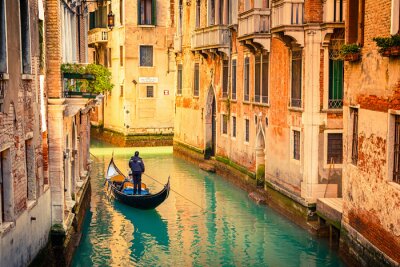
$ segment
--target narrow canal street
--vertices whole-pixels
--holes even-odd
[[[169,198],[155,210],[145,211],[137,210],[109,199],[104,188],[104,173],[113,151],[116,164],[126,173],[129,158],[135,150],[131,148],[101,148],[97,145],[91,148],[93,162],[91,176],[92,192],[90,209],[87,213],[81,241],[74,256],[72,266],[232,266],[344,266],[336,252],[330,249],[327,241],[316,238],[267,207],[257,205],[247,197],[247,193],[237,188],[219,176],[202,171],[198,167],[173,156],[171,147],[140,148],[140,153],[146,165],[146,174],[163,183],[171,176],[171,190]],[[143,182],[147,184],[153,192],[158,191],[162,185],[143,175]]]

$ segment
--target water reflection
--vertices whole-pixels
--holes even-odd
[[[145,161],[147,174],[158,179],[163,184],[171,174],[171,192],[169,198],[155,210],[145,211],[137,210],[112,200],[108,201],[103,186],[104,172],[113,149],[109,148],[91,150],[97,156],[92,175],[92,196],[91,209],[86,219],[83,238],[73,260],[73,266],[343,266],[335,252],[331,251],[325,241],[317,239],[273,211],[267,207],[257,205],[248,198],[246,193],[238,189],[222,178],[205,172],[193,165],[172,156],[172,148],[153,149],[141,149],[141,154]],[[126,170],[129,157],[134,149],[130,148],[117,148],[114,153],[116,162],[122,171]],[[163,186],[145,177],[144,181],[154,193]]]

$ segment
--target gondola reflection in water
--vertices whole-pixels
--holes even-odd
[[[107,171],[106,178],[106,182],[107,186],[106,190],[109,192],[120,202],[135,208],[142,209],[153,209],[155,208],[165,201],[168,197],[170,189],[170,179],[168,176],[168,180],[163,189],[157,193],[153,194],[149,192],[144,183],[142,183],[142,195],[136,195],[130,194],[127,187],[132,186],[132,184],[122,172],[118,168],[115,164],[113,158],[111,158]]]

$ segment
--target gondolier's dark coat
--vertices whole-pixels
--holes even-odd
[[[129,162],[129,166],[132,171],[132,173],[143,173],[145,171],[145,167],[142,158],[138,156],[132,156]]]

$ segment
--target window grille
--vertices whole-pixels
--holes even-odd
[[[249,101],[249,58],[247,57],[245,58],[244,67],[244,101]]]
[[[231,98],[234,100],[236,100],[236,59],[235,59],[233,60],[232,61],[232,87]]]
[[[394,137],[394,154],[393,173],[393,181],[397,183],[400,183],[400,115],[395,115],[395,119],[394,132],[395,136]]]
[[[300,160],[300,131],[294,130],[293,133],[293,158],[297,160]]]
[[[358,159],[358,109],[351,109],[351,111],[353,119],[352,141],[352,152],[351,156],[352,162],[354,165],[357,165]]]
[[[177,81],[177,94],[180,95],[182,94],[182,64],[178,64]]]
[[[153,98],[154,96],[154,87],[152,86],[147,86],[146,89],[146,94],[147,98]]]
[[[327,158],[327,163],[341,164],[342,162],[343,156],[343,152],[342,133],[328,133],[328,137]]]
[[[249,130],[250,126],[249,123],[250,123],[249,119],[245,119],[245,141],[248,142],[249,142]]]
[[[199,63],[195,63],[194,72],[194,96],[199,96]]]
[[[153,46],[140,46],[140,66],[145,67],[152,67],[153,65]]]
[[[228,116],[224,114],[222,116],[222,134],[227,134],[228,118]]]
[[[232,116],[232,137],[236,137],[236,117],[234,116]]]

